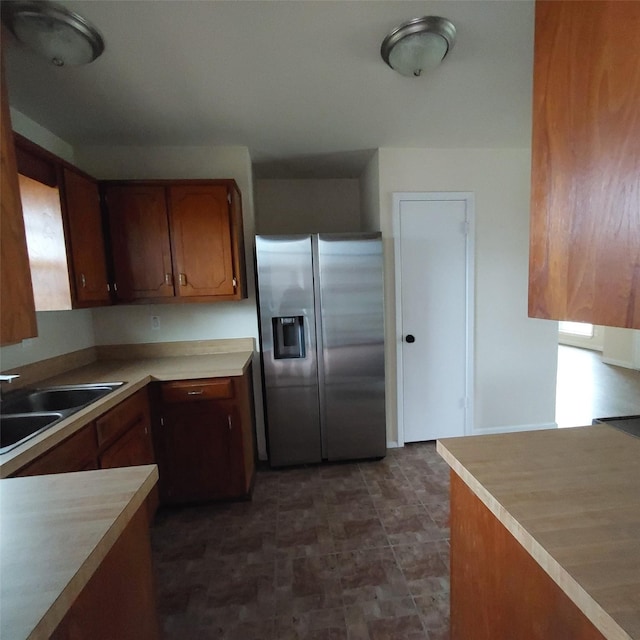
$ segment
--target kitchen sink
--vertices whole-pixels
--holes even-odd
[[[47,413],[38,413],[22,415],[4,415],[0,416],[0,453],[12,448],[23,441],[38,434],[62,418],[62,413],[56,412],[49,412]]]
[[[64,411],[85,406],[111,392],[115,387],[108,385],[78,385],[34,390],[13,400],[6,400],[2,406],[2,413],[7,414],[56,411]]]
[[[53,426],[63,419],[68,417],[125,384],[124,382],[69,385],[32,389],[24,389],[8,395],[0,405],[0,454],[7,452],[32,437]]]

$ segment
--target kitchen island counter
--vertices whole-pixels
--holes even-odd
[[[586,619],[582,638],[602,637],[612,640],[639,639],[640,633],[640,439],[604,424],[596,426],[447,439],[437,442],[437,450],[452,468],[452,477],[452,639],[464,637],[465,619],[477,614],[476,629],[468,638],[484,638],[497,631],[488,627],[512,615],[506,602],[495,604],[491,601],[500,594],[480,594],[473,604],[461,581],[478,580],[486,586],[498,589],[510,584],[504,597],[520,601],[522,611],[539,606],[519,566],[500,568],[500,563],[511,555],[494,541],[500,532],[488,519],[492,516],[525,551],[524,565],[531,557],[546,575],[539,579],[556,586]],[[532,625],[527,637],[557,638],[548,629],[539,636],[535,633],[536,618],[552,617],[557,609],[540,608],[528,623]],[[471,507],[466,514],[455,512],[462,502]],[[482,539],[488,530],[492,539],[484,549]],[[471,503],[479,501],[480,508],[491,513],[486,516]],[[496,558],[482,558],[494,548]],[[473,523],[472,511],[484,524]],[[553,602],[559,612],[566,605]]]
[[[110,604],[127,595],[127,587],[135,588],[133,598],[141,609],[139,617],[150,614],[145,622],[127,620],[133,634],[140,631],[142,623],[147,630],[157,628],[152,587],[148,527],[144,502],[158,479],[157,466],[149,465],[108,470],[5,479],[0,481],[0,636],[9,640],[49,638],[72,608],[99,570],[107,564],[109,553],[124,551],[118,544],[132,531],[132,537],[125,542],[124,552],[135,551],[133,563],[128,563],[127,575],[122,575],[121,565],[114,583],[117,588],[117,594],[98,592],[100,608],[108,611]],[[80,619],[72,622],[76,632],[92,621]],[[95,637],[90,634],[72,637]]]
[[[253,351],[243,350],[198,355],[194,353],[149,357],[136,352],[136,345],[131,345],[128,349],[129,360],[117,352],[118,358],[97,360],[89,364],[39,381],[33,387],[56,385],[104,382],[126,382],[122,386],[17,447],[0,456],[0,478],[7,477],[115,406],[151,382],[235,376],[242,376],[252,362]]]

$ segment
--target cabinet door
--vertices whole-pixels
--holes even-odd
[[[1,92],[0,137],[1,144],[0,183],[0,302],[1,309],[0,320],[0,345],[11,344],[37,335],[37,328],[35,308],[18,181],[16,161],[11,126],[8,98],[5,81],[4,68],[0,70]]]
[[[536,6],[533,117],[529,316],[578,321],[604,325],[640,328],[640,64],[640,2],[598,1],[588,2],[537,0]]]
[[[108,468],[123,467],[150,464],[155,463],[149,426],[142,422],[138,422],[105,450],[100,456],[100,468],[104,469]]]
[[[77,432],[18,471],[14,476],[28,476],[61,473],[98,469],[96,437],[93,423]]]
[[[66,168],[64,168],[64,197],[70,244],[70,261],[72,266],[75,292],[75,307],[109,304],[110,300],[99,192],[98,183]]]
[[[164,188],[159,186],[132,185],[120,186],[110,185],[105,188],[115,275],[116,295],[119,300],[126,301],[170,297],[174,296],[168,221]]]
[[[176,295],[183,297],[208,296],[233,296],[236,284],[233,263],[233,256],[228,193],[227,187],[223,185],[185,185],[169,187],[171,230],[176,282]]]
[[[175,503],[218,499],[228,497],[230,493],[229,484],[232,470],[231,465],[231,432],[233,427],[234,415],[225,401],[204,401],[169,404],[165,405],[163,413],[163,423],[160,428],[159,439],[163,450],[165,468],[161,469],[164,479],[165,501]]]

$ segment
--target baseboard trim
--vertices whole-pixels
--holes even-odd
[[[387,441],[387,449],[401,448],[401,445],[396,441]]]
[[[621,367],[631,369],[636,369],[633,362],[620,360],[611,358],[602,357],[602,361],[604,364]]]
[[[521,425],[511,425],[491,427],[481,428],[475,428],[472,435],[482,435],[527,431],[536,430],[555,429],[559,427],[555,421],[551,423],[544,423]]]

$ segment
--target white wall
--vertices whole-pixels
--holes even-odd
[[[469,191],[475,194],[476,219],[475,336],[475,360],[474,433],[554,425],[557,357],[557,322],[527,318],[530,149],[415,149],[381,148],[378,153],[381,230],[385,239],[385,258],[388,437],[391,442],[397,440],[396,397],[395,391],[396,365],[395,291],[392,228],[392,193],[407,191]]]
[[[262,179],[255,182],[256,232],[260,234],[279,234],[347,232],[360,230],[360,196],[358,179],[324,179],[320,180],[304,179],[289,180],[277,179]]]
[[[0,351],[0,371],[6,371],[18,367],[79,350],[94,346],[95,340],[92,318],[90,310],[76,310],[72,311],[53,311],[37,313],[38,337],[25,340],[18,344],[2,347]]]
[[[603,338],[602,361],[607,364],[636,369],[640,369],[640,357],[638,345],[640,344],[640,331],[630,329],[611,327],[603,327]]]
[[[377,151],[368,163],[360,178],[361,207],[362,225],[364,231],[374,231],[378,232],[381,230],[380,221],[380,186],[379,163],[379,155]]]
[[[69,144],[20,112],[13,108],[10,108],[12,128],[16,132],[61,158],[72,164],[74,163],[74,154],[73,147]]]

